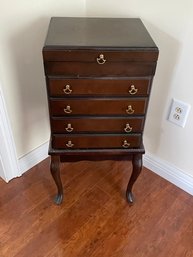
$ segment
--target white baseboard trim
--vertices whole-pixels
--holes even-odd
[[[45,143],[36,148],[27,154],[21,157],[18,162],[19,162],[19,166],[21,173],[22,174],[30,169],[37,164],[42,161],[46,158],[48,157],[48,150],[49,142],[45,142]]]
[[[146,154],[145,154],[143,162],[145,167],[167,180],[188,193],[192,195],[193,195],[193,177],[189,175],[188,175],[182,170],[165,161],[158,158],[148,153]],[[29,153],[19,159],[19,165],[20,171],[22,174],[43,160],[48,157],[48,148],[49,142],[45,142],[45,143],[33,150]]]
[[[174,166],[170,163],[166,162],[163,160],[159,159],[156,157],[148,153],[146,154],[145,154],[143,162],[144,162],[144,166],[160,176],[164,178],[178,187],[190,194],[193,195],[193,177],[187,174],[182,170]]]

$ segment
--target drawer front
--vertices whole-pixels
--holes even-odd
[[[126,62],[124,61],[131,62],[156,62],[158,57],[158,50],[146,51],[133,51],[135,50],[127,51],[106,51],[88,50],[49,50],[44,49],[43,52],[43,56],[45,61],[57,61],[78,62],[97,62],[97,57],[99,61],[102,53],[104,57],[104,61],[105,59],[107,64],[107,62]]]
[[[134,99],[107,99],[101,98],[85,99],[79,98],[81,99],[68,99],[62,100],[54,99],[50,100],[50,111],[52,116],[64,116],[69,115],[67,116],[76,115],[141,115],[145,114],[146,107],[147,103],[147,99],[146,98]]]
[[[49,94],[52,96],[59,96],[61,97],[81,95],[106,96],[110,95],[115,96],[122,96],[120,95],[127,96],[146,96],[149,94],[149,90],[150,80],[146,79],[132,79],[134,80],[126,79],[70,79],[59,79],[53,78],[48,80]]]
[[[155,63],[147,62],[142,63],[140,62],[107,62],[102,65],[99,64],[95,62],[47,62],[46,61],[45,66],[46,75],[60,75],[80,77],[87,76],[104,76],[108,77],[115,76],[149,76],[153,75],[155,71],[156,65]]]
[[[51,119],[51,123],[52,133],[65,133],[69,134],[74,133],[86,133],[90,132],[97,133],[131,133],[142,132],[144,121],[144,117],[128,118],[92,118],[94,117],[89,118],[85,117],[84,119],[78,118],[53,118]]]
[[[60,149],[70,149],[68,150],[78,149],[126,149],[139,147],[141,143],[141,136],[140,134],[132,135],[108,135],[110,134],[104,135],[97,135],[85,134],[83,135],[53,135],[53,136],[52,140],[53,148]]]

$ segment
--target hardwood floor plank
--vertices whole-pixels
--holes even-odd
[[[70,239],[65,241],[61,241],[50,251],[46,257],[61,256],[67,256],[74,257],[78,256],[80,251],[84,248],[87,243],[92,236],[94,231],[97,227],[101,228],[104,224],[109,215],[111,215],[111,214],[110,210],[108,210],[102,207],[98,209],[94,215],[82,226],[76,231]]]
[[[46,203],[48,199],[48,195],[44,202],[36,202],[36,205],[29,203],[25,203],[26,199],[21,196],[21,194],[17,196],[21,199],[20,200],[21,205],[18,205],[18,198],[13,203],[17,204],[16,213],[12,211],[11,206],[15,208],[15,205],[8,205],[9,208],[4,208],[4,216],[6,216],[6,220],[8,218],[9,222],[6,227],[4,225],[4,234],[3,232],[0,234],[5,235],[9,229],[9,233],[2,239],[2,243],[6,244],[9,240],[9,238],[12,238],[10,248],[11,252],[18,248],[22,248],[22,246],[32,239],[35,231],[40,234],[39,227],[43,230],[47,223],[48,219],[51,223],[60,213],[57,209],[60,206],[55,206],[52,202],[50,197],[49,205],[51,203],[50,212],[38,212],[38,208],[42,209],[40,205],[44,205],[46,210],[48,210],[50,206],[45,205]],[[86,168],[79,172],[79,176],[74,176],[74,179],[69,179],[65,181],[65,197],[66,195],[65,204],[61,210],[62,211],[68,209],[74,203],[86,192],[92,187],[94,182],[95,183],[102,178],[105,173],[105,163],[103,163],[103,168],[102,165],[96,169],[98,176],[96,178],[96,174],[89,169],[89,165],[84,167]],[[20,229],[20,237],[18,238],[16,234],[12,236],[12,231]],[[46,194],[46,190],[39,190],[40,195],[42,191]],[[26,215],[29,215],[30,220],[26,219]],[[19,225],[19,220],[24,221]],[[31,208],[36,208],[31,212],[30,214]],[[29,192],[27,193],[32,193],[29,187]],[[43,195],[40,198],[41,201],[43,199]],[[21,215],[14,215],[19,213]],[[66,179],[67,179],[67,175],[65,175]],[[39,194],[37,198],[39,200]],[[37,183],[34,184],[37,186]],[[26,212],[23,211],[26,210]]]
[[[89,191],[84,195],[76,202],[74,203],[73,207],[69,210],[63,213],[55,219],[52,223],[48,223],[44,230],[43,230],[34,238],[19,252],[14,257],[24,256],[28,257],[29,251],[32,256],[44,256],[45,251],[50,251],[56,244],[57,240],[66,241],[70,239],[76,231],[78,229],[88,221],[97,210],[100,206],[104,205],[109,198],[109,196],[105,195],[99,188],[94,188],[90,191]]]
[[[134,194],[137,202],[132,206],[128,205],[125,198],[125,191],[131,172],[131,166],[129,162],[112,162],[114,161],[65,163],[61,167],[61,176],[64,186],[65,197],[62,205],[56,206],[52,201],[56,188],[49,171],[49,157],[23,175],[7,184],[1,181],[0,202],[0,257],[26,257],[30,256],[53,257],[88,257],[122,257],[126,256],[131,257],[193,257],[193,197],[189,195],[147,169],[143,170],[134,188]]]
[[[133,239],[131,243],[132,244],[125,245],[125,246],[120,256],[128,256],[128,253],[135,251],[135,256],[145,257],[146,256],[152,257],[161,255],[162,251],[166,246],[167,248],[168,241],[171,237],[173,241],[172,236],[180,229],[183,224],[182,220],[180,220],[176,219],[174,210],[179,209],[179,204],[178,200],[173,199],[173,202],[170,202],[170,203],[165,210],[165,212],[161,215],[157,214],[156,216],[157,220],[154,225],[155,226],[149,226],[143,231],[139,231],[139,233]],[[186,214],[181,208],[179,211],[179,218],[181,214]],[[140,244],[136,244],[136,238],[139,240],[137,241],[143,242]],[[145,238],[145,242],[141,241]],[[169,256],[167,252],[165,256]],[[151,222],[153,218],[154,217],[151,217]],[[133,241],[134,239],[135,241],[134,243]]]
[[[82,257],[93,256],[91,257],[98,256],[123,256],[119,252],[123,247],[131,242],[135,245],[135,242],[133,242],[133,238],[137,239],[136,240],[136,244],[139,243],[138,237],[140,232],[148,232],[150,228],[149,222],[151,221],[153,227],[157,221],[157,216],[161,215],[162,211],[159,207],[152,209],[148,208],[149,202],[153,202],[156,198],[156,194],[152,191],[148,201],[141,202],[139,206],[134,206],[130,207],[129,205],[125,205],[121,208],[118,209],[108,222],[101,232],[94,244],[91,239],[90,243],[79,256]],[[163,189],[163,192],[160,192],[161,195],[165,195],[166,193]],[[135,250],[130,252],[134,257]],[[95,239],[97,236],[95,234]],[[165,206],[161,207],[164,208]]]
[[[72,237],[68,242],[59,242],[51,251],[46,257],[59,256],[67,256],[74,257],[78,256],[79,253],[86,245],[91,239],[96,232],[96,229],[100,234],[100,231],[105,224],[115,211],[122,206],[122,207],[126,205],[125,198],[123,198],[119,199],[116,203],[116,208],[109,208],[113,206],[112,205],[111,200],[113,196],[116,200],[115,194],[119,194],[119,190],[115,190],[115,192],[110,194],[108,194],[111,199],[108,201],[102,206],[97,211],[92,218],[81,227]],[[109,182],[109,180],[112,176],[113,175],[113,183],[117,184],[118,180],[120,180],[122,172],[121,174],[120,170],[117,174],[116,169],[116,164],[115,164],[113,169],[110,169],[107,173],[101,180],[97,180],[97,185],[96,183],[95,187],[98,187],[101,183],[104,180]],[[112,187],[115,184],[111,184]],[[94,226],[94,231],[93,229]]]
[[[161,231],[162,230],[167,227],[167,241],[164,245],[164,247],[161,252],[160,257],[171,256],[179,257],[182,256],[193,256],[193,216],[191,215],[190,214],[193,208],[188,205],[187,204],[182,206],[180,199],[178,197],[177,202],[179,210],[180,209],[179,213],[177,212],[175,208],[177,206],[173,206],[173,213],[169,214],[169,217],[173,218],[171,223],[169,220],[168,224],[163,223],[159,225]],[[181,255],[181,251],[177,250],[176,246],[180,246],[182,252],[187,253]],[[172,240],[169,239],[172,237]],[[183,218],[186,217],[186,219]],[[167,223],[167,218],[166,221]]]

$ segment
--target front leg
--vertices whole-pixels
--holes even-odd
[[[134,200],[134,198],[132,192],[132,188],[134,184],[141,172],[142,168],[142,154],[138,153],[137,154],[133,154],[132,162],[133,168],[132,172],[127,188],[126,195],[127,201],[131,204],[133,204]]]
[[[57,187],[58,192],[56,196],[55,197],[54,202],[58,205],[62,203],[63,199],[63,188],[60,176],[60,157],[58,156],[51,156],[51,160],[50,169],[51,173]]]

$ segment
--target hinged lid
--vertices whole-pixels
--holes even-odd
[[[47,36],[45,43],[44,49],[56,48],[61,49],[96,49],[104,48],[112,50],[121,48],[137,50],[141,49],[147,50],[154,51],[158,52],[158,49],[148,32],[143,24],[140,19],[136,18],[80,18],[58,17],[53,17],[51,19]]]

